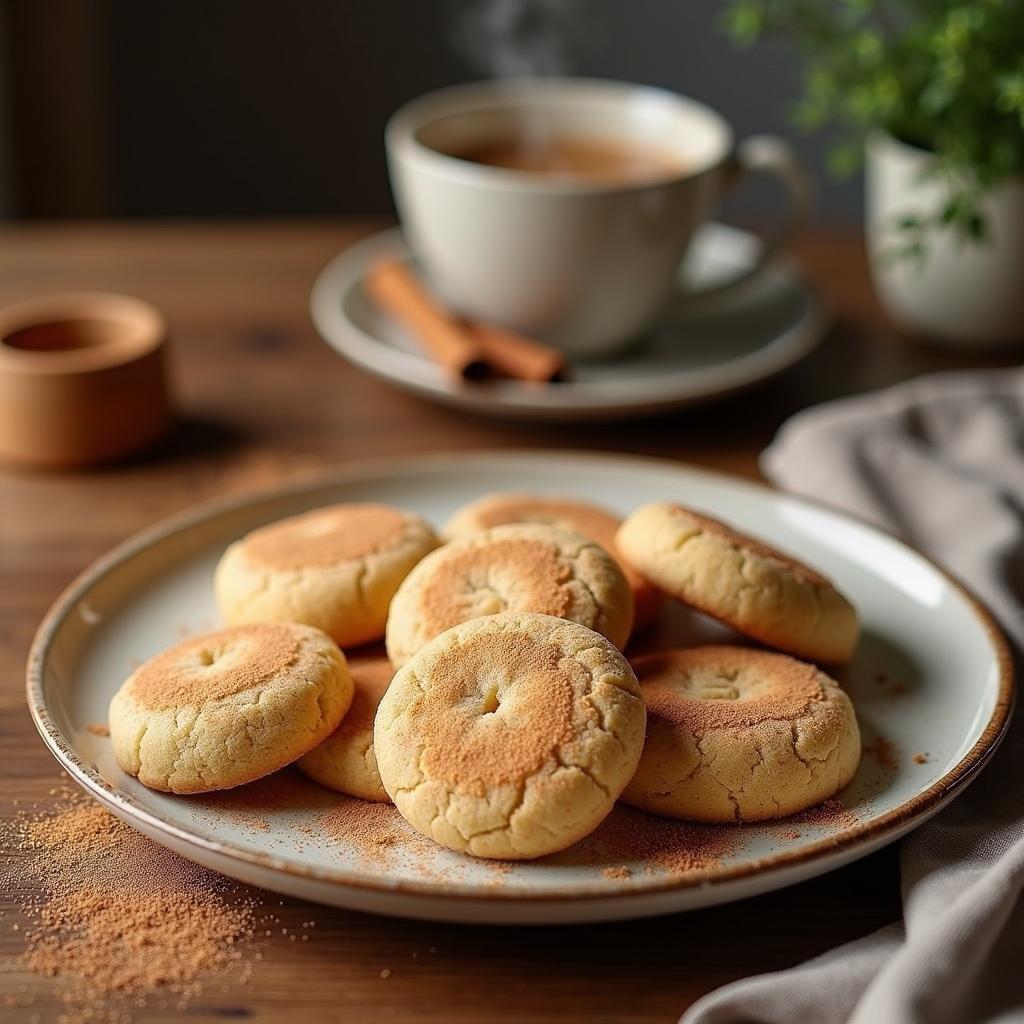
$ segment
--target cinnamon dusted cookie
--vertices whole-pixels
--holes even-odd
[[[852,704],[842,689],[816,667],[784,655],[740,647],[710,646],[645,655],[633,662],[648,709],[646,742],[638,770],[622,795],[624,801],[654,813],[701,822],[753,821],[792,814],[829,798],[851,781],[860,759],[860,735]]]
[[[616,535],[619,550],[630,565],[666,593],[768,645],[805,658],[826,663],[843,663],[851,658],[860,633],[856,609],[830,581],[794,558],[736,531],[720,521],[675,504],[664,502],[642,506],[629,515]]]
[[[373,746],[373,725],[377,708],[394,674],[394,670],[388,658],[382,653],[369,654],[349,653],[348,659],[354,690],[351,706],[338,728],[320,744],[299,760],[296,766],[306,775],[322,785],[346,794],[367,800],[388,801],[388,796],[381,782]]]
[[[470,620],[437,636],[396,674],[378,709],[373,737],[382,783],[403,816],[418,830],[444,846],[480,857],[521,859],[538,857],[564,848],[591,832],[604,819],[635,769],[643,743],[645,711],[634,674],[622,655],[603,637],[582,625],[545,615],[506,613]]]
[[[356,503],[324,507],[259,528],[228,548],[217,567],[214,581],[216,596],[223,618],[230,624],[254,622],[298,622],[316,626],[329,634],[342,647],[357,646],[383,637],[389,604],[400,583],[421,558],[438,544],[431,527],[417,515],[385,505]]]
[[[505,525],[453,540],[424,558],[402,583],[391,604],[386,629],[386,648],[393,663],[400,667],[433,637],[470,618],[507,611],[536,612],[576,621],[604,635],[620,648],[630,636],[634,614],[632,592],[615,559],[596,543],[575,533],[540,524]]]
[[[448,539],[455,538],[497,526],[514,523],[540,523],[574,531],[592,540],[616,557],[615,534],[621,523],[620,519],[602,507],[571,498],[512,493],[498,493],[485,496],[458,509],[447,522],[443,532]],[[659,591],[623,561],[617,558],[633,593],[635,609],[634,630],[644,629],[655,621],[664,601]]]
[[[329,637],[313,627],[294,624],[256,624],[230,628],[184,641],[145,662],[126,681],[111,700],[109,722],[113,750],[119,766],[151,789],[180,793],[197,793],[230,788],[261,778],[293,762],[330,735],[345,715],[352,697],[352,683],[343,654]]]

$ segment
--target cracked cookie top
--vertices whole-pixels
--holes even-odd
[[[293,570],[332,566],[380,552],[400,542],[410,525],[419,521],[414,517],[386,504],[343,504],[318,509],[282,520],[251,532],[243,542],[245,553],[252,562],[272,569]]]
[[[727,646],[706,646],[643,656],[633,663],[648,707],[645,747],[637,770],[623,794],[624,801],[654,813],[703,822],[755,821],[792,814],[830,797],[852,780],[860,757],[860,737],[853,706],[841,687],[816,667],[779,653]]]
[[[620,653],[602,636],[581,625],[547,615],[506,613],[474,619],[452,628],[430,642],[397,674],[381,703],[375,726],[375,747],[382,780],[395,805],[413,826],[443,845],[478,856],[526,859],[562,849],[591,831],[607,813],[634,770],[642,749],[645,711],[634,674]]]
[[[826,699],[825,683],[828,678],[814,666],[786,656],[754,649],[725,646],[706,646],[698,648],[660,652],[637,658],[632,662],[650,712],[668,723],[685,726],[697,737],[712,729],[752,727],[766,721],[792,721],[806,716],[813,705]]]
[[[575,697],[589,689],[589,674],[585,666],[567,656],[557,644],[529,641],[519,632],[472,636],[464,643],[442,652],[431,665],[429,700],[415,701],[408,711],[410,722],[423,736],[421,761],[425,774],[481,796],[492,785],[521,784],[573,737],[580,713]],[[594,718],[592,707],[581,711]]]
[[[485,496],[460,508],[450,518],[443,531],[446,537],[455,538],[497,526],[518,523],[540,523],[574,531],[594,541],[611,554],[616,555],[615,534],[622,521],[617,516],[602,507],[570,498],[514,493],[499,493]],[[628,565],[618,560],[634,594],[636,609],[636,629],[648,625],[654,620],[661,605],[660,597],[655,589]]]
[[[815,586],[831,586],[830,582],[818,572],[786,553],[757,539],[739,532],[720,520],[677,504],[667,505],[670,514],[674,517],[680,528],[692,535],[709,534],[721,539],[746,556],[757,556],[774,562],[797,577]]]
[[[639,507],[626,518],[616,535],[619,550],[632,567],[666,593],[765,644],[801,657],[826,663],[843,663],[853,655],[859,636],[859,620],[855,607],[827,579],[800,561],[713,518],[665,501]]]
[[[118,765],[149,788],[179,793],[197,793],[230,788],[266,776],[303,756],[335,730],[348,709],[352,695],[352,681],[343,655],[327,634],[306,625],[277,623],[239,626],[188,639],[142,664],[124,683],[110,702],[109,721],[112,747]]]
[[[234,627],[184,641],[146,661],[129,679],[129,692],[140,705],[153,710],[165,710],[217,700],[263,685],[293,665],[299,655],[302,634],[285,624],[261,624]]]
[[[388,653],[395,665],[401,665],[433,637],[458,624],[476,617],[508,611],[539,613],[572,620],[600,632],[618,646],[625,644],[633,625],[633,596],[617,561],[599,545],[576,533],[541,524],[517,524],[501,526],[451,541],[428,556],[407,576],[390,606],[386,632]]]
[[[322,629],[344,648],[360,646],[383,638],[389,605],[402,580],[422,558],[437,546],[437,539],[428,523],[411,513],[382,504],[354,503],[324,507],[261,527],[227,547],[214,573],[214,588],[219,608],[227,624],[262,622],[300,622]]]

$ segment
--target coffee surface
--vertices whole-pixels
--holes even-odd
[[[584,136],[559,135],[537,140],[517,138],[485,142],[451,154],[461,159],[490,166],[554,177],[580,179],[606,183],[624,183],[655,180],[673,176],[683,168],[683,161],[677,154],[648,143]]]

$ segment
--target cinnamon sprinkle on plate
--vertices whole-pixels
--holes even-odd
[[[838,797],[832,797],[820,803],[781,820],[777,823],[784,827],[780,837],[789,839],[798,838],[801,834],[798,829],[792,829],[792,826],[808,825],[830,830],[843,830],[856,826],[859,822],[857,815]]]
[[[879,736],[870,743],[863,746],[863,755],[870,757],[875,760],[879,767],[886,771],[894,771],[899,765],[899,749],[893,742],[882,736]]]

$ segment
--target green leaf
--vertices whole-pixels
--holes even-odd
[[[848,174],[860,163],[857,148],[867,131],[882,129],[935,152],[935,165],[957,190],[946,204],[914,229],[925,239],[933,230],[954,227],[966,238],[976,241],[988,236],[978,206],[985,192],[1014,175],[1024,175],[1024,0],[730,0],[722,24],[733,39],[747,45],[767,35],[781,35],[797,45],[803,65],[801,95],[793,105],[793,119],[807,131],[829,126],[840,130],[843,141],[830,152],[829,167],[834,174]]]
[[[725,32],[740,44],[750,45],[758,39],[764,28],[764,21],[763,12],[760,5],[754,2],[739,2],[731,4],[721,19]]]
[[[959,197],[954,197],[945,204],[942,209],[939,218],[940,223],[945,226],[952,224],[960,214],[960,202]]]
[[[969,217],[967,221],[967,232],[970,238],[976,242],[981,242],[986,238],[987,232],[987,227],[985,219],[978,211],[974,211]]]

